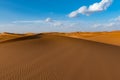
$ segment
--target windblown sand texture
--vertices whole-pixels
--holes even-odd
[[[118,46],[102,43],[86,40],[78,38],[67,37],[65,36],[46,34],[36,34],[32,35],[22,36],[15,38],[17,37],[10,39],[12,38],[6,39],[8,40],[1,41],[0,46],[0,80],[120,80],[120,47]],[[104,36],[106,35],[101,35]]]

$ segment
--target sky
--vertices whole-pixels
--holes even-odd
[[[0,32],[21,32],[19,33],[28,32],[66,32],[85,31],[105,31],[120,30],[120,6],[119,8],[120,3],[119,0],[0,0]]]

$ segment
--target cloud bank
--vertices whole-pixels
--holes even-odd
[[[4,31],[7,32],[57,32],[55,31],[62,32],[66,32],[81,31],[105,31],[120,30],[120,16],[116,16],[118,17],[115,17],[111,19],[107,20],[104,22],[99,23],[93,22],[86,23],[86,21],[81,21],[77,20],[79,21],[75,20],[77,21],[69,20],[57,20],[50,18],[43,19],[37,20],[30,20],[24,21],[26,20],[20,21],[14,21],[9,23],[1,24],[0,25],[0,32]]]
[[[94,23],[93,28],[108,28],[108,29],[112,28],[116,28],[120,29],[120,16],[117,17],[111,20],[108,21],[110,22],[102,23],[95,24]]]
[[[101,2],[97,2],[89,6],[90,7],[84,6],[80,7],[79,9],[72,12],[68,15],[71,19],[72,18],[76,17],[80,14],[90,16],[88,15],[92,14],[96,12],[100,12],[105,10],[112,4],[112,0],[102,0]]]
[[[51,18],[47,18],[44,20],[33,20],[29,21],[31,20],[26,21],[28,20],[16,21],[11,22],[14,24],[45,24],[57,27],[58,25],[58,27],[63,25],[61,21],[54,20]]]

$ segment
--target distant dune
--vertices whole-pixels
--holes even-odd
[[[7,35],[7,37],[4,41],[4,37],[0,37],[1,41],[0,46],[0,80],[120,80],[120,47],[118,46],[110,45],[112,41],[117,37],[120,35],[108,33],[93,34],[91,35],[95,37],[90,37],[91,40],[93,39],[100,42],[107,41],[107,42],[103,43],[101,43],[82,39],[86,37],[82,37],[80,40],[81,36],[81,34],[79,38],[78,35],[79,33],[76,35],[72,33],[72,35],[64,33],[44,33],[40,34],[35,34],[25,35],[27,34],[22,35],[18,34],[17,37],[13,37],[13,35],[16,36],[15,34],[9,34],[12,38]],[[109,39],[113,39],[108,41],[107,40],[106,35]],[[105,39],[106,40],[100,39],[100,38],[100,37]],[[110,43],[110,44],[104,44],[108,42]],[[72,38],[73,36],[78,38]],[[120,43],[114,43],[117,44],[117,45]],[[88,33],[85,35],[89,35]],[[114,35],[111,37],[109,36]],[[109,34],[107,35],[104,34]]]
[[[71,37],[84,39],[89,40],[100,42],[109,44],[116,45],[120,46],[120,31],[115,31],[111,32],[80,32],[68,33],[64,35]]]
[[[18,39],[22,37],[30,36],[33,35],[37,35],[33,33],[20,34],[14,33],[12,33],[4,32],[0,34],[0,42],[8,41],[14,39]]]

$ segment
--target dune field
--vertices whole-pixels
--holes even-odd
[[[26,34],[10,34],[8,33],[0,34],[0,80],[120,80],[120,32],[105,32],[91,33],[87,32],[89,33],[48,33],[34,34],[30,33]]]

